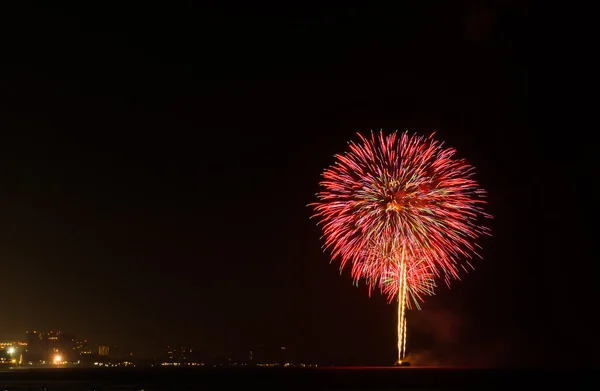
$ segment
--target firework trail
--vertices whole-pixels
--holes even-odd
[[[442,278],[447,284],[458,278],[461,269],[472,268],[471,259],[479,254],[476,239],[490,230],[477,224],[481,217],[492,218],[482,210],[485,193],[473,178],[474,168],[463,159],[455,158],[456,150],[445,147],[431,136],[425,137],[395,132],[386,136],[381,132],[377,135],[372,132],[368,139],[359,134],[360,143],[349,142],[349,151],[336,157],[335,163],[324,171],[320,185],[324,188],[318,195],[318,202],[311,204],[323,230],[325,241],[324,248],[331,249],[331,259],[340,258],[340,271],[350,262],[352,276],[357,284],[361,279],[367,283],[369,290],[379,289],[391,300],[398,299],[398,360],[403,360],[406,347],[406,309],[414,305],[417,309],[425,296],[434,295],[435,280]]]

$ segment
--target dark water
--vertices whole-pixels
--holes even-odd
[[[284,368],[244,369],[188,369],[184,368],[118,369],[70,369],[14,370],[0,373],[0,391],[42,390],[57,391],[94,390],[98,391],[125,390],[149,391],[184,390],[361,390],[530,390],[560,389],[565,390],[588,389],[600,389],[600,381],[596,371],[581,369],[563,369],[559,368],[530,370],[450,368],[431,367],[386,368],[347,367],[343,368],[292,369]]]

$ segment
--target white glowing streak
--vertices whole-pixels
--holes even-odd
[[[399,272],[399,276],[398,311],[398,322],[397,326],[398,342],[398,361],[400,362],[405,358],[406,340],[406,312],[407,290],[407,269],[404,257],[404,249],[401,253]]]

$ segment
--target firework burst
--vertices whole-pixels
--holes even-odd
[[[413,304],[418,308],[424,297],[434,293],[435,280],[441,278],[448,284],[459,277],[460,270],[474,267],[469,260],[479,256],[476,239],[490,231],[478,223],[481,217],[491,217],[482,210],[485,193],[473,178],[474,168],[463,159],[455,158],[456,150],[444,146],[432,137],[410,136],[405,132],[400,135],[396,132],[386,136],[381,132],[377,136],[373,131],[368,139],[359,134],[359,143],[349,142],[349,151],[336,157],[335,164],[325,170],[320,184],[325,189],[318,194],[318,202],[311,204],[323,230],[325,241],[324,247],[331,250],[333,259],[340,258],[340,270],[350,262],[353,280],[366,282],[370,291],[380,289],[390,300],[399,299],[398,339],[399,361],[403,358],[406,339],[405,309]]]

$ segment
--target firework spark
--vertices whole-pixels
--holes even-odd
[[[406,327],[405,310],[413,304],[418,308],[424,297],[434,293],[435,280],[441,278],[447,283],[458,278],[461,269],[473,268],[470,259],[479,255],[475,240],[483,234],[489,234],[489,230],[478,224],[480,217],[491,217],[483,211],[485,193],[473,178],[474,168],[463,159],[455,158],[456,150],[444,146],[432,137],[410,136],[405,132],[400,135],[396,132],[386,136],[381,131],[378,136],[371,131],[371,138],[366,138],[359,134],[360,143],[350,142],[348,152],[335,156],[336,163],[325,170],[320,184],[325,189],[318,194],[318,202],[311,204],[323,230],[325,241],[324,247],[331,250],[333,259],[340,258],[340,269],[351,263],[351,275],[356,282],[364,280],[371,291],[378,288],[391,300],[398,299],[398,346],[399,360],[403,360],[406,341]]]

